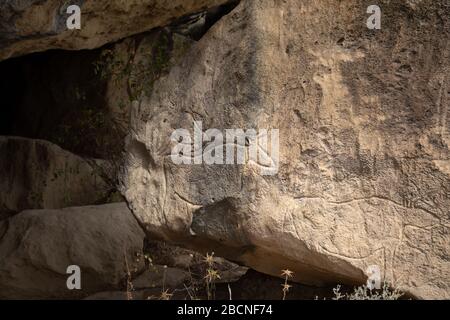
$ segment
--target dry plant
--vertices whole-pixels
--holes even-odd
[[[291,271],[287,269],[284,270],[283,269],[281,275],[283,276],[285,281],[284,282],[282,285],[282,291],[283,295],[282,300],[286,300],[286,296],[292,286],[288,284],[288,279],[289,279],[293,278],[294,272]]]
[[[174,294],[169,292],[169,289],[166,288],[167,267],[167,265],[164,265],[163,277],[162,286],[161,292],[159,296],[155,296],[151,295],[146,298],[148,300],[152,300],[156,299],[161,300],[170,300]],[[153,261],[149,254],[144,254],[143,257],[146,264],[150,270],[154,268],[155,267],[153,263]],[[138,256],[138,262],[140,256]],[[151,270],[154,271],[156,270]]]
[[[214,268],[214,252],[212,252],[210,256],[208,253],[207,253],[204,259],[207,268],[206,269],[206,274],[204,278],[206,286],[206,291],[208,300],[215,299],[215,289],[216,289],[215,285],[216,281],[220,279],[221,278],[219,272],[219,271]]]
[[[132,281],[132,277],[128,262],[128,260],[126,251],[125,249],[124,255],[126,266],[126,276],[127,274],[126,283],[126,292],[127,300],[133,300],[133,296],[132,292],[134,291],[134,287]]]
[[[162,291],[160,295],[159,300],[169,300],[172,298],[173,294],[168,291],[170,290],[165,288],[166,281],[167,265],[164,265],[163,280],[162,287]]]
[[[199,300],[197,297],[196,292],[198,291],[197,286],[197,282],[195,281],[190,267],[188,265],[189,277],[190,281],[189,279],[190,284],[189,287],[184,284],[183,284],[186,291],[187,291],[188,295],[191,300]]]
[[[335,296],[332,300],[397,300],[404,295],[400,290],[395,288],[393,289],[384,281],[383,287],[378,290],[369,288],[365,285],[354,288],[353,292],[349,294],[344,294],[340,292],[341,286],[339,285],[332,290]]]

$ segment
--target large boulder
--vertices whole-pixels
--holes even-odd
[[[26,209],[55,209],[72,206],[90,205],[100,203],[107,197],[111,187],[104,178],[102,174],[104,168],[108,168],[108,164],[102,161],[85,159],[75,155],[47,141],[29,139],[17,137],[8,137],[0,136],[0,197],[0,213],[16,213]]]
[[[0,3],[0,60],[24,54],[52,49],[62,49],[73,50],[97,48],[107,43],[111,42],[167,24],[178,18],[226,3],[228,0],[122,0],[78,0],[61,2],[60,0],[7,0]],[[78,5],[81,9],[81,30],[68,30],[66,22],[70,16],[66,9],[71,5]]]
[[[239,261],[259,271],[275,275],[287,268],[295,272],[295,281],[321,285],[332,283],[360,284],[366,281],[368,267],[375,265],[381,269],[381,279],[419,298],[450,298],[450,151],[450,125],[448,121],[449,75],[449,4],[445,1],[381,1],[382,30],[369,30],[366,26],[368,4],[364,1],[264,0],[244,1],[231,13],[220,21],[195,45],[178,65],[156,83],[150,95],[135,105],[132,117],[132,129],[127,144],[127,162],[121,175],[121,189],[136,216],[150,234]],[[170,139],[175,129],[186,129],[194,137],[194,121],[201,121],[204,129],[279,129],[279,164],[275,153],[262,143],[259,148],[264,157],[239,165],[175,164],[171,158],[172,147],[181,142]],[[250,149],[254,140],[240,143],[240,148]],[[275,164],[275,170],[266,170],[268,164]]]
[[[12,299],[73,298],[85,297],[100,291],[115,290],[124,288],[128,272],[133,273],[143,271],[144,265],[143,260],[137,261],[136,257],[142,255],[144,233],[124,202],[99,206],[76,207],[59,210],[33,210],[21,212],[13,217],[0,223],[0,298]],[[70,265],[79,265],[81,272],[81,290],[69,290],[66,283],[69,276],[66,272]]]

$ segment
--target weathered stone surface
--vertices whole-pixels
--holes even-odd
[[[192,41],[188,38],[172,32],[171,28],[165,28],[128,38],[97,50],[69,51],[54,51],[39,53],[5,61],[0,64],[0,93],[3,99],[0,111],[0,135],[10,135],[50,141],[73,153],[86,157],[91,157],[110,160],[113,164],[120,159],[123,148],[123,141],[128,129],[131,102],[143,92],[149,92],[155,80],[169,69],[187,49]]]
[[[176,268],[172,268],[165,266],[156,265],[151,267],[142,274],[137,277],[133,281],[133,287],[138,290],[140,289],[160,287],[161,288],[173,288],[182,287],[184,282],[188,282],[190,276],[188,272],[184,270]]]
[[[62,149],[56,145],[42,140],[36,140],[17,137],[6,137],[0,136],[0,193],[0,212],[7,213],[16,213],[26,209],[54,209],[66,207],[95,204],[104,199],[109,191],[109,186],[101,176],[98,169],[106,165],[101,161],[87,161],[82,158]]]
[[[161,267],[166,266],[176,274],[180,272],[191,273],[192,280],[197,282],[204,283],[204,276],[208,267],[205,261],[206,255],[162,242],[158,241],[148,241],[145,247],[145,251],[155,267],[156,274],[162,275]],[[213,252],[207,253],[212,256],[213,264],[213,268],[218,271],[220,275],[220,279],[217,280],[218,283],[231,283],[238,280],[247,272],[248,268],[238,265],[223,258],[215,256]]]
[[[144,234],[124,202],[99,206],[77,207],[58,210],[35,210],[22,212],[0,223],[0,298],[16,299],[63,298],[80,298],[96,292],[121,289],[127,274],[126,262],[131,273],[143,271],[143,261],[136,262],[136,254],[142,254]],[[81,270],[81,290],[68,290],[66,285],[67,277],[66,270],[69,265],[78,265]]]
[[[127,149],[129,158],[121,176],[122,190],[134,213],[150,234],[237,260],[262,272],[277,275],[285,268],[295,271],[295,281],[318,284],[341,282],[349,284],[363,283],[368,265],[379,265],[382,279],[420,298],[450,298],[450,170],[449,75],[449,4],[445,1],[381,1],[383,29],[376,31],[366,29],[367,1],[299,1],[249,0],[243,2],[230,14],[217,23],[170,73],[155,84],[152,94],[135,106]],[[193,120],[203,121],[203,128],[280,129],[280,162],[278,175],[262,176],[255,162],[244,165],[175,165],[170,158],[172,132],[179,127],[193,132]]]
[[[163,292],[167,290],[169,294],[173,295],[170,299],[189,300],[194,298],[199,299],[207,299],[207,294],[205,284],[205,277],[207,273],[208,266],[203,255],[199,253],[158,241],[148,241],[144,247],[145,259],[147,263],[147,269],[142,273],[132,279],[132,290],[128,292],[124,291],[100,292],[88,297],[87,299],[100,300],[126,300],[130,299],[137,300],[160,299]],[[229,299],[228,285],[241,280],[247,274],[248,268],[236,264],[219,257],[215,257],[212,253],[213,261],[212,269],[217,270],[220,278],[214,282],[218,286],[223,284],[221,292],[216,293],[222,297],[226,295],[225,299]],[[279,288],[279,283],[277,280],[277,285]]]
[[[102,50],[94,65],[98,77],[106,81],[105,85],[104,100],[106,107],[120,130],[122,141],[129,129],[131,103],[144,94],[149,94],[153,88],[154,83],[158,78],[167,73],[171,66],[177,63],[190,47],[194,41],[188,37],[174,33],[172,28],[165,28],[126,39]]]
[[[117,40],[161,26],[166,25],[177,18],[226,3],[227,0],[122,0],[77,0],[69,2],[62,2],[58,0],[8,0],[0,2],[0,60],[24,54],[52,49],[65,49],[69,50],[92,49]],[[66,24],[67,19],[70,15],[66,13],[68,6],[75,4],[81,6],[81,30],[68,30]]]

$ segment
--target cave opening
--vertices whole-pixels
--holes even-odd
[[[109,159],[112,150],[117,153],[122,146],[120,142],[125,136],[129,110],[132,100],[139,97],[131,94],[132,89],[125,87],[130,83],[141,81],[150,87],[157,78],[168,71],[168,64],[151,71],[159,75],[154,79],[138,79],[132,71],[121,76],[131,78],[123,82],[117,75],[99,70],[108,68],[107,64],[119,64],[122,69],[129,69],[130,60],[143,38],[147,37],[158,46],[174,34],[180,35],[194,42],[199,41],[210,28],[238,5],[239,1],[232,1],[205,11],[178,18],[165,28],[159,28],[118,41],[97,49],[73,51],[53,50],[25,55],[0,62],[0,95],[2,99],[0,106],[0,136],[15,136],[49,141],[75,154],[85,157]],[[151,59],[157,60],[161,57],[155,56],[153,47]],[[111,52],[116,56],[124,55],[125,57],[110,57]],[[171,49],[165,49],[164,54],[169,54]],[[111,91],[129,91],[118,94]],[[145,63],[144,67],[155,67]]]
[[[0,95],[2,99],[0,110],[0,135],[7,136],[18,136],[33,139],[38,139],[50,141],[77,154],[95,157],[100,156],[99,152],[91,148],[94,137],[93,123],[84,123],[85,119],[80,119],[80,115],[91,113],[93,118],[105,108],[105,101],[104,96],[106,83],[95,75],[93,64],[100,54],[98,50],[67,51],[59,50],[52,50],[7,60],[0,63]]]

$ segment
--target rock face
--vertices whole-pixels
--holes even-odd
[[[126,0],[76,0],[69,2],[62,2],[58,0],[7,0],[0,3],[0,60],[24,54],[52,49],[65,49],[69,50],[92,49],[117,40],[161,26],[167,25],[174,19],[206,9],[224,4],[228,0]],[[68,5],[78,5],[81,9],[81,30],[67,30],[66,22],[70,15],[66,13]]]
[[[121,175],[122,190],[134,213],[150,234],[169,240],[205,250],[210,250],[263,272],[276,275],[286,268],[295,271],[295,281],[314,284],[341,283],[353,284],[366,282],[366,269],[374,264],[381,269],[381,279],[419,298],[450,298],[450,124],[448,120],[450,84],[449,4],[445,1],[382,1],[382,30],[366,29],[366,1],[250,0],[243,2],[231,13],[220,21],[194,46],[180,63],[156,83],[150,96],[136,105],[132,117],[132,128],[127,145],[127,163]],[[264,163],[247,162],[243,165],[175,165],[170,157],[173,131],[181,128],[193,132],[193,121],[202,121],[203,129],[279,129],[279,164],[277,175],[262,175],[260,168]]]
[[[16,213],[26,209],[54,209],[73,206],[96,204],[108,195],[109,187],[100,174],[100,168],[105,166],[104,162],[96,161],[89,162],[80,157],[68,152],[53,144],[42,140],[37,140],[14,137],[0,137],[0,173],[1,177],[0,184],[0,212],[9,213]]]
[[[133,290],[130,296],[130,292],[123,291],[101,292],[88,297],[87,299],[116,300],[137,300],[160,299],[163,292],[167,290],[173,295],[170,299],[180,300],[201,299],[207,299],[207,294],[205,288],[205,278],[208,266],[205,261],[205,257],[199,253],[158,241],[146,241],[144,248],[144,258],[147,262],[147,269],[141,274],[132,279],[132,284]],[[214,282],[218,285],[223,284],[226,294],[223,299],[229,299],[229,294],[227,285],[238,281],[246,275],[248,268],[237,265],[222,258],[217,257],[213,257],[213,267],[219,274],[220,278]],[[280,284],[277,280],[277,288]]]
[[[124,203],[108,205],[70,208],[59,210],[37,210],[25,211],[7,220],[0,223],[0,298],[14,299],[67,298],[79,298],[101,291],[121,289],[127,273],[126,262],[131,272],[143,270],[143,262],[136,262],[136,254],[142,254],[144,235],[137,222]],[[78,265],[81,270],[81,290],[68,290],[66,284],[67,279],[70,275],[65,272],[70,265]]]
[[[143,92],[148,92],[156,79],[168,69],[189,46],[191,39],[173,33],[169,27],[129,38],[96,50],[70,51],[60,50],[34,54],[2,62],[0,66],[0,93],[3,99],[0,111],[0,135],[10,135],[50,141],[69,151],[82,156],[118,161],[123,150],[123,141],[128,131],[129,116],[131,102]]]
[[[151,259],[157,271],[162,266],[166,266],[173,271],[178,270],[177,273],[183,272],[188,274],[191,273],[189,276],[190,280],[204,284],[204,276],[206,273],[207,265],[205,262],[205,256],[199,253],[176,246],[171,245],[163,242],[155,241],[148,241],[146,247],[146,251]],[[216,283],[231,283],[236,281],[242,277],[247,272],[248,268],[236,264],[219,257],[215,257],[213,253],[207,253],[212,255],[214,269],[218,271],[220,275],[220,279],[216,279]],[[157,276],[158,272],[152,275],[153,277]],[[156,271],[151,268],[150,271]]]

